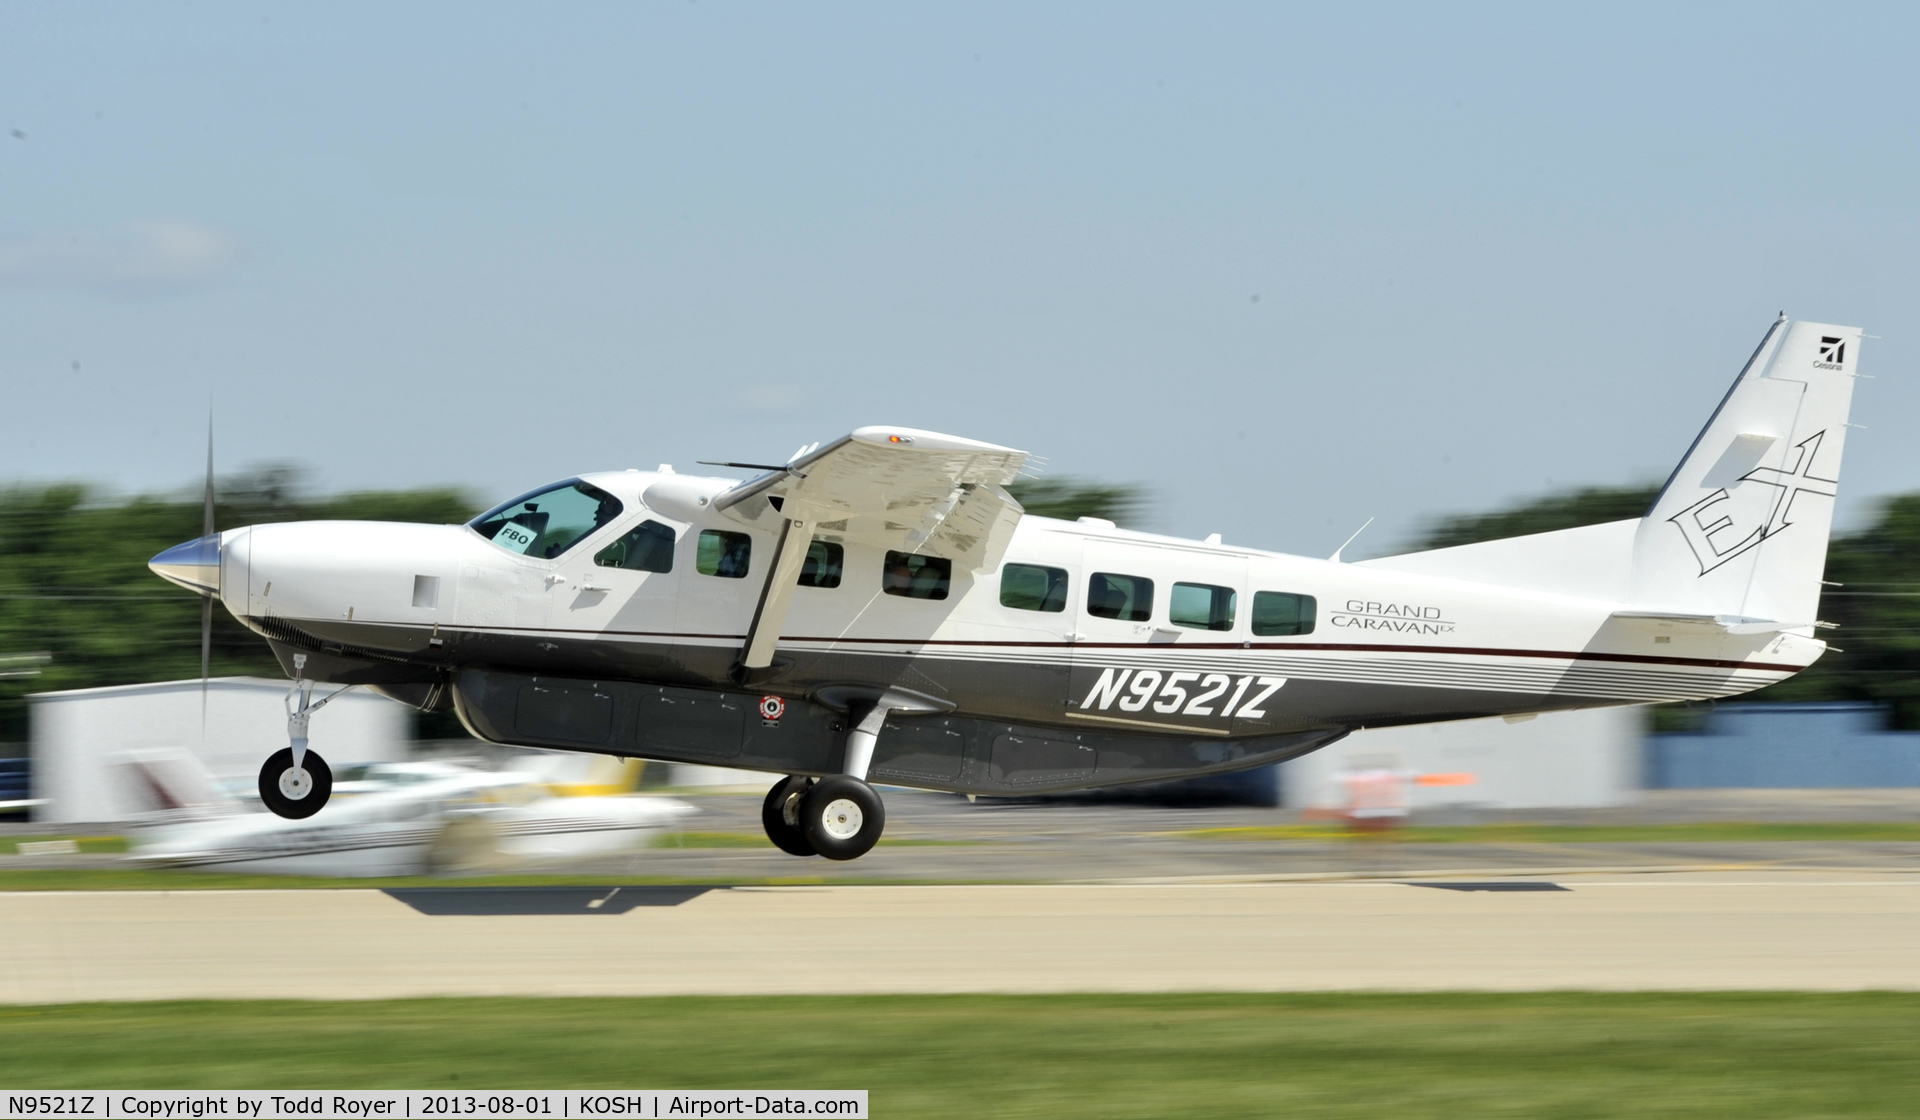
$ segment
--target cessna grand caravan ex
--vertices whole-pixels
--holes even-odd
[[[1861,331],[1782,319],[1767,334],[1644,518],[1351,564],[1121,530],[1106,521],[1028,518],[1005,490],[1027,455],[1005,447],[908,428],[865,427],[746,481],[641,471],[582,475],[513,499],[464,526],[314,521],[233,529],[173,548],[151,561],[159,575],[213,597],[269,642],[295,680],[294,745],[267,760],[261,795],[282,816],[307,816],[326,801],[331,778],[304,740],[313,680],[369,687],[427,710],[447,705],[483,740],[781,772],[762,814],[770,839],[787,852],[849,860],[872,848],[885,812],[869,781],[974,794],[1028,793],[1140,782],[1259,766],[1310,752],[1362,727],[1733,695],[1785,679],[1822,654],[1815,617]]]

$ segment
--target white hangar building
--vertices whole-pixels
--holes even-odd
[[[271,753],[287,746],[286,681],[238,677],[211,679],[206,685],[204,726],[199,679],[43,693],[30,696],[34,797],[46,802],[34,809],[35,820],[51,822],[111,822],[132,819],[147,807],[126,761],[162,759],[186,755],[199,759],[218,782],[241,794],[254,788],[260,766]],[[337,773],[343,767],[405,758],[410,730],[408,709],[402,704],[357,688],[336,700],[311,723],[310,744]],[[319,686],[315,697],[326,695],[332,686]]]

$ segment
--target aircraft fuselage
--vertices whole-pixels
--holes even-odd
[[[424,707],[450,699],[474,733],[490,740],[808,774],[837,773],[849,707],[886,689],[915,698],[919,714],[887,724],[872,762],[875,781],[980,793],[1116,784],[1245,767],[1304,753],[1357,728],[1617,704],[1722,697],[1776,682],[1810,663],[1824,647],[1809,636],[1621,623],[1618,603],[1131,532],[1096,523],[1021,517],[994,570],[934,572],[819,526],[768,669],[743,673],[740,664],[780,536],[707,507],[736,481],[632,471],[582,476],[619,509],[558,556],[539,557],[468,527],[334,521],[264,525],[221,535],[219,596],[235,617],[270,639],[284,662],[304,652],[308,677],[374,686]]]

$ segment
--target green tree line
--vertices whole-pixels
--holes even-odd
[[[145,562],[164,548],[199,536],[202,513],[197,495],[115,497],[81,484],[56,484],[0,489],[0,655],[49,655],[36,676],[0,677],[0,742],[21,742],[27,735],[26,695],[31,692],[192,678],[199,673],[199,597],[153,577]],[[1759,700],[1848,699],[1888,703],[1899,727],[1920,728],[1920,493],[1888,500],[1867,529],[1833,539],[1826,578],[1844,586],[1826,589],[1821,615],[1841,628],[1825,634],[1835,647],[1810,670],[1756,695]],[[221,528],[277,521],[342,518],[457,524],[480,509],[474,497],[454,487],[312,496],[292,469],[272,468],[222,480],[217,490],[216,525]],[[1652,503],[1653,487],[1584,488],[1552,494],[1503,511],[1445,518],[1432,525],[1416,548],[1440,547],[1639,516]],[[1126,524],[1144,512],[1146,500],[1139,487],[1054,479],[1022,481],[1013,489],[1031,512],[1055,517],[1100,516]],[[213,616],[212,673],[279,675],[265,644],[218,609]]]
[[[0,656],[47,654],[36,675],[0,677],[0,742],[21,743],[27,736],[27,693],[198,677],[200,670],[200,596],[156,578],[145,565],[160,550],[200,536],[203,512],[200,496],[111,497],[80,483],[0,489]],[[447,523],[464,521],[479,511],[469,495],[452,488],[308,496],[290,468],[271,468],[224,480],[216,488],[216,526],[221,529],[265,522],[316,519],[396,520]],[[242,628],[224,609],[214,610],[211,670],[214,675],[281,675],[264,641]]]

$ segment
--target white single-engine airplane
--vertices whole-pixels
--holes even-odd
[[[357,781],[342,784],[342,803],[318,821],[291,820],[247,809],[189,756],[130,757],[123,765],[153,810],[130,834],[133,863],[234,872],[355,877],[422,874],[464,865],[487,865],[605,855],[632,850],[696,810],[686,803],[663,797],[621,795],[629,784],[606,786],[607,794],[575,795],[536,769],[490,771],[447,761],[375,764]]]
[[[974,794],[1026,793],[1135,783],[1254,767],[1296,757],[1366,727],[1734,695],[1783,680],[1820,656],[1816,614],[1861,331],[1782,318],[1765,337],[1644,518],[1354,563],[1312,559],[1117,529],[1109,521],[1030,518],[1005,490],[1028,456],[1010,448],[910,428],[865,427],[746,481],[634,470],[570,478],[506,502],[464,526],[328,521],[235,528],[166,550],[150,563],[156,574],[213,598],[266,639],[294,678],[293,745],[269,758],[259,777],[263,800],[282,816],[306,817],[326,802],[331,776],[304,739],[314,680],[366,686],[427,711],[451,705],[474,735],[489,741],[781,772],[762,813],[769,839],[791,854],[855,859],[879,839],[885,810],[869,781]]]

